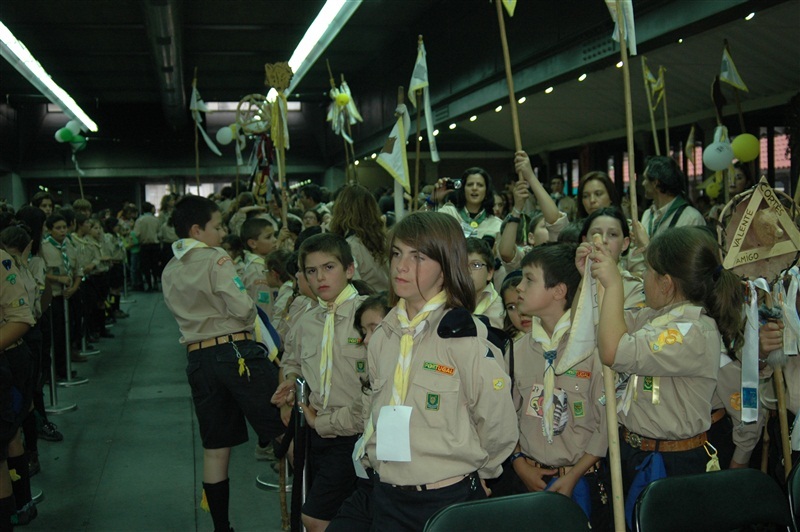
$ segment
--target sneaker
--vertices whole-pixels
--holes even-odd
[[[58,442],[63,440],[63,434],[58,431],[56,426],[53,422],[44,423],[38,433],[39,437],[44,440],[54,442]]]
[[[16,514],[12,515],[10,520],[12,525],[23,526],[27,525],[39,515],[35,504],[32,500],[21,509],[17,510]]]
[[[40,463],[38,457],[38,452],[29,451],[29,476],[32,477],[39,473],[41,469]]]
[[[257,442],[255,449],[255,458],[260,461],[275,461],[276,459],[273,448],[272,444],[268,444],[262,448]]]

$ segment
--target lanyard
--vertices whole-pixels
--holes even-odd
[[[664,215],[660,218],[658,222],[655,226],[655,229],[653,226],[655,219],[655,213],[651,218],[650,223],[650,227],[649,236],[652,237],[659,228],[661,224],[682,206],[686,204],[686,201],[682,197],[678,196],[673,201],[669,208]]]

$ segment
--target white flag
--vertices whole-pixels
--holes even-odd
[[[410,119],[406,106],[401,104],[397,107],[396,114],[398,118],[382,150],[377,158],[377,163],[385,169],[396,181],[402,185],[406,192],[411,193],[406,148],[407,137],[410,126]]]
[[[419,42],[418,53],[416,63],[409,83],[408,96],[410,102],[416,107],[418,104],[416,97],[416,90],[423,90],[424,111],[426,122],[427,135],[430,149],[431,159],[434,163],[440,160],[436,143],[436,137],[432,134],[435,129],[431,107],[427,64],[426,59],[426,51],[423,43]]]
[[[203,101],[196,88],[197,87],[193,87],[190,103],[190,108],[193,119],[203,138],[210,150],[218,156],[222,155],[218,148],[208,135],[202,126],[202,118],[199,112],[208,112],[207,106]]]
[[[733,61],[726,47],[724,48],[721,66],[720,77],[720,81],[725,82],[742,91],[749,92],[749,90],[739,74]]]
[[[631,56],[637,55],[636,34],[635,35],[634,14],[632,0],[604,0],[615,23],[615,29],[611,39],[619,43],[620,37],[619,22],[617,19],[617,2],[621,3],[624,22],[624,27],[628,51]]]

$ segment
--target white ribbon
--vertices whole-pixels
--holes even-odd
[[[190,104],[191,113],[196,125],[209,149],[218,156],[222,155],[220,151],[215,144],[210,138],[202,126],[202,118],[199,112],[208,112],[208,108],[201,98],[197,89],[193,87]]]
[[[784,353],[789,356],[798,355],[800,352],[800,317],[798,317],[796,302],[797,295],[800,288],[800,271],[796,265],[787,272],[791,277],[788,290],[782,294],[781,306],[784,325]],[[778,281],[781,290],[783,289],[783,285],[782,281]]]
[[[73,163],[77,172],[80,176],[85,176],[85,172],[79,167],[76,155],[74,152],[71,157]]]
[[[560,375],[574,366],[590,357],[596,346],[596,333],[595,326],[599,320],[598,307],[597,282],[591,273],[591,261],[587,259],[583,281],[583,286],[577,305],[572,327],[562,356],[555,369],[556,374]]]
[[[756,283],[752,281],[747,281],[750,300],[746,307],[746,318],[744,336],[744,345],[742,351],[742,378],[740,391],[741,403],[741,420],[745,423],[758,421],[758,388],[759,372],[758,368],[759,340],[758,299],[756,289]]]

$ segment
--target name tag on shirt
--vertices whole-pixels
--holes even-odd
[[[387,461],[411,462],[410,441],[410,420],[412,407],[401,405],[388,405],[381,408],[377,426],[377,437],[376,456],[378,460]]]

